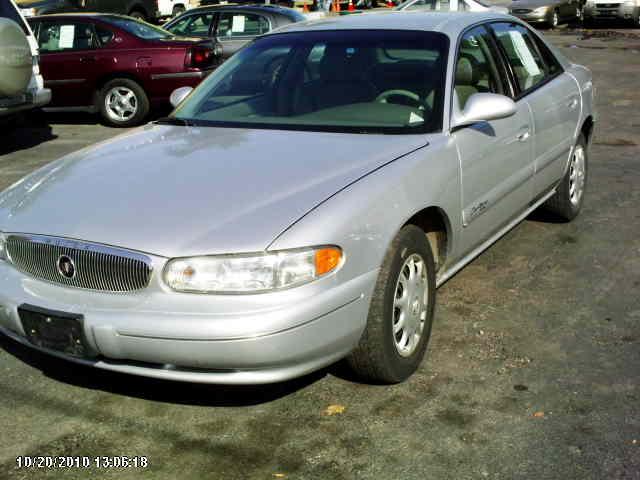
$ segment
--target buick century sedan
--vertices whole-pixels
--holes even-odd
[[[275,382],[306,374],[344,358],[357,374],[370,382],[395,383],[408,378],[420,365],[430,338],[437,288],[539,206],[568,221],[577,216],[583,204],[594,121],[594,89],[589,71],[563,57],[537,33],[514,17],[493,13],[391,13],[294,24],[262,37],[230,59],[184,98],[185,89],[172,96],[177,108],[169,117],[57,160],[13,185],[0,196],[0,329],[6,336],[49,354],[104,369],[166,379],[226,384]]]

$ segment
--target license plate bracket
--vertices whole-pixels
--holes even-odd
[[[23,304],[18,307],[18,313],[27,338],[33,345],[43,348],[60,352],[71,356],[83,358],[91,356],[84,333],[84,315],[44,309],[33,305]]]

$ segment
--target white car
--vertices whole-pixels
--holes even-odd
[[[12,0],[0,1],[0,117],[45,105],[51,100],[51,91],[44,88],[44,82],[39,70],[38,57],[38,45],[32,31]]]
[[[396,6],[396,10],[405,11],[415,10],[430,11],[492,11],[498,13],[508,13],[508,9],[504,7],[490,5],[480,0],[408,0]]]

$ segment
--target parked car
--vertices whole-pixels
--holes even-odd
[[[30,17],[38,15],[63,13],[74,12],[94,12],[124,14],[138,19],[155,22],[160,17],[160,13],[158,9],[158,0],[18,0],[18,5],[21,9],[22,13],[25,17]]]
[[[493,11],[499,13],[509,13],[506,7],[488,4],[481,0],[406,0],[394,9],[402,11],[406,10],[449,11]]]
[[[294,24],[261,37],[226,62],[180,103],[171,116],[113,140],[62,158],[35,172],[0,195],[0,306],[0,330],[18,341],[57,356],[104,369],[175,380],[220,383],[255,383],[281,381],[313,371],[344,357],[360,376],[376,382],[400,382],[414,372],[425,354],[433,320],[436,288],[541,205],[568,221],[577,216],[583,203],[594,117],[593,85],[590,70],[567,60],[539,34],[511,16],[492,13],[396,13],[389,15],[352,15],[325,21]]]
[[[613,20],[630,22],[638,28],[640,28],[640,0],[613,0],[587,0],[584,6],[584,21],[587,26],[598,21],[609,21]]]
[[[514,0],[511,4],[509,9],[511,14],[529,23],[554,28],[563,23],[574,23],[582,21],[583,9],[583,0]]]
[[[124,127],[143,123],[151,107],[167,104],[171,92],[180,86],[196,86],[219,62],[219,54],[211,40],[198,38],[177,37],[162,29],[129,17],[106,14],[67,14],[35,17],[30,20],[39,42],[41,54],[41,67],[46,80],[45,84],[53,90],[53,99],[49,109],[80,109],[100,113],[105,122],[111,125]]]
[[[43,81],[39,68],[37,43],[29,26],[24,20],[12,0],[5,0],[0,3],[0,116],[4,117],[22,111],[44,106],[50,101],[51,95],[50,90],[44,88]]]
[[[289,8],[266,5],[254,5],[250,6],[234,5],[224,5],[220,6],[208,6],[192,9],[165,24],[163,28],[176,35],[196,36],[215,39],[222,48],[222,58],[228,58],[253,39],[274,29],[288,24],[307,20],[304,15],[297,11]]]

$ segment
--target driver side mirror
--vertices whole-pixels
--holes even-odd
[[[503,95],[491,93],[475,93],[469,97],[463,110],[460,112],[456,100],[453,111],[452,129],[458,129],[478,122],[495,120],[509,117],[514,115],[517,111],[517,107],[514,101],[510,98]]]
[[[181,87],[174,90],[171,94],[169,100],[171,105],[175,108],[193,91],[193,87],[186,86],[185,87]]]

